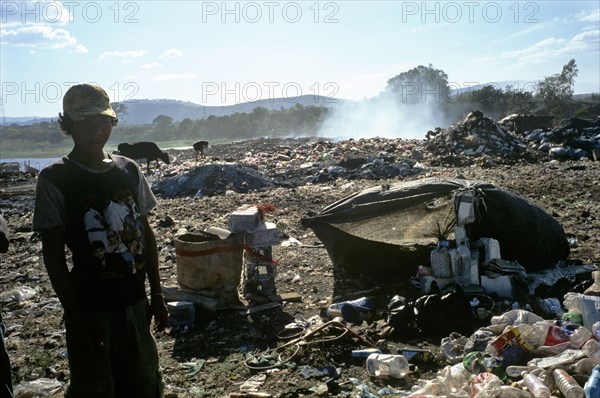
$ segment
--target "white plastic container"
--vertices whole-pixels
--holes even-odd
[[[600,321],[600,296],[595,296],[585,295],[581,294],[580,297],[581,312],[583,317],[583,324],[588,330],[592,330],[594,323]]]
[[[474,204],[474,199],[475,195],[472,190],[466,190],[461,193],[457,211],[457,225],[463,226],[472,222],[476,220]]]
[[[369,375],[379,377],[388,377],[401,379],[407,374],[409,373],[409,362],[403,355],[383,354],[379,354],[375,353],[368,356],[366,362],[366,368]]]
[[[573,331],[573,332],[570,337],[571,342],[577,347],[579,348],[583,346],[588,340],[592,338],[592,332],[587,328],[583,326],[582,326]]]
[[[445,247],[437,247],[431,251],[430,255],[430,259],[431,263],[433,276],[438,277],[447,278],[453,276],[452,270],[452,266],[453,262],[452,257],[456,257],[456,251],[453,249],[449,249]]]
[[[464,245],[461,245],[456,249],[458,256],[457,260],[453,263],[453,271],[455,278],[456,282],[462,286],[466,286],[472,284],[471,277],[471,270],[472,264],[471,259],[471,255],[470,251],[468,247]]]
[[[498,240],[491,238],[480,238],[477,242],[477,247],[483,248],[484,257],[483,262],[486,263],[494,259],[501,259],[500,249],[500,245]]]

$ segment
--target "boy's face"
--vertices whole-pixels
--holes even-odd
[[[112,131],[112,121],[109,116],[101,115],[94,115],[82,121],[75,121],[73,125],[72,134],[71,134],[76,145],[89,150],[101,150],[109,139]]]

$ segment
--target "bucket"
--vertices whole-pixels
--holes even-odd
[[[583,321],[583,326],[591,331],[593,324],[600,321],[600,296],[593,296],[581,294],[580,296],[580,304]]]
[[[243,235],[232,234],[228,239],[219,239],[217,235],[206,234],[184,234],[175,238],[175,244],[177,271],[177,281],[183,288],[193,291],[197,290],[218,289],[231,286],[237,287],[240,283],[243,260]]]

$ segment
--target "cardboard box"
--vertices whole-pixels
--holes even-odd
[[[253,232],[246,233],[246,237],[245,242],[248,246],[253,247],[264,247],[276,245],[280,243],[279,231],[274,223],[267,222],[259,225],[257,227]]]
[[[253,206],[248,207],[241,207],[237,209],[231,213],[228,220],[229,230],[234,233],[239,232],[250,232],[254,231],[257,227],[263,223],[262,217],[257,207]]]

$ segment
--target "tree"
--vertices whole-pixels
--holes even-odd
[[[121,102],[113,102],[115,103],[111,103],[111,106],[117,115],[118,116],[122,116],[127,113],[127,108],[125,104]]]
[[[507,93],[509,96],[508,109],[508,113],[530,114],[534,111],[536,104],[534,97],[532,93],[528,91],[508,91]]]
[[[491,85],[485,85],[483,88],[472,93],[472,102],[476,103],[482,112],[487,116],[493,119],[498,119],[506,114],[507,106],[507,99],[505,94],[502,89],[496,88]]]
[[[184,118],[179,124],[178,129],[177,129],[181,136],[186,137],[192,137],[195,129],[195,122],[190,118]]]
[[[563,66],[561,73],[556,74],[546,77],[538,83],[536,94],[543,101],[546,111],[556,116],[562,116],[564,112],[563,109],[568,106],[572,98],[575,78],[578,74],[578,71],[575,59],[571,59],[567,64]]]
[[[172,125],[173,121],[173,118],[169,116],[165,115],[160,115],[153,119],[152,123],[158,127],[161,128],[168,128]]]
[[[399,95],[401,103],[423,103],[432,101],[439,102],[443,101],[449,98],[450,89],[448,82],[448,76],[443,70],[434,68],[431,63],[427,67],[420,65],[406,72],[403,72],[387,81],[386,91],[395,95]]]

